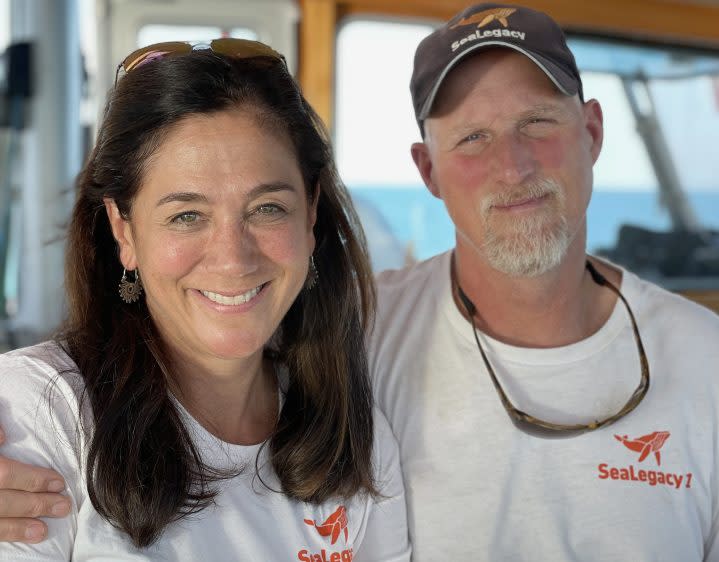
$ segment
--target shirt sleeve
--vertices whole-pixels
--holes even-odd
[[[376,485],[379,495],[371,501],[364,537],[360,546],[354,554],[354,562],[409,562],[411,552],[408,535],[407,516],[404,487],[400,465],[398,444],[383,414],[376,407],[374,411],[375,443],[373,455]]]
[[[84,496],[81,466],[81,433],[77,392],[66,375],[51,365],[57,350],[49,344],[43,347],[39,346],[0,355],[0,424],[6,433],[6,441],[0,448],[1,455],[30,464],[52,468],[64,476],[67,485],[64,493],[70,497],[72,508],[70,514],[63,518],[45,518],[49,531],[47,539],[40,544],[0,543],[0,560],[24,561],[29,560],[70,560],[77,527],[77,513]],[[47,360],[43,356],[42,348],[47,352]]]

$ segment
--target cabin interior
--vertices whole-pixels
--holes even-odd
[[[414,48],[436,26],[470,3],[464,0],[113,0],[0,0],[0,349],[10,349],[46,339],[63,317],[63,228],[73,203],[73,182],[92,144],[106,93],[112,86],[118,64],[129,52],[142,45],[167,40],[205,41],[222,35],[260,39],[284,54],[308,98],[325,122],[333,138],[340,174],[352,193],[368,237],[373,266],[378,270],[399,267],[453,247],[454,233],[442,205],[424,187],[410,157],[409,145],[420,138],[412,112],[408,87]],[[602,102],[606,129],[605,148],[595,169],[595,189],[588,213],[588,249],[719,312],[719,32],[719,0],[524,0],[524,4],[550,13],[564,27],[582,73],[585,94]]]

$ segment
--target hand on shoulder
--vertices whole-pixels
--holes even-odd
[[[47,525],[38,517],[65,517],[70,511],[70,502],[68,498],[60,494],[66,485],[61,475],[50,469],[33,466],[0,456],[0,542],[14,541],[32,543],[42,542],[47,536]],[[0,453],[6,440],[4,433],[0,428]]]

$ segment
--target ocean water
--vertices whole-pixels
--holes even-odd
[[[453,247],[454,243],[454,230],[442,202],[432,197],[424,187],[349,187],[368,236],[375,268],[392,267],[397,266],[402,254],[410,254],[417,259],[423,259]],[[615,245],[618,229],[623,224],[632,224],[659,231],[668,230],[671,226],[670,216],[660,204],[656,192],[606,191],[595,189],[588,211],[588,249],[592,251]],[[707,227],[719,230],[719,191],[713,192],[692,192],[688,194],[689,200],[700,222]]]

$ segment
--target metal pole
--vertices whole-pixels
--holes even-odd
[[[68,219],[73,195],[72,184],[81,164],[81,149],[80,107],[82,79],[79,25],[76,0],[11,0],[11,41],[28,40],[34,43],[35,65],[35,95],[31,101],[29,127],[22,133],[16,166],[20,199],[18,210],[22,217],[21,226],[20,255],[19,273],[20,279],[17,312],[9,323],[18,345],[26,345],[45,338],[58,326],[64,312],[63,273],[64,251],[63,228]]]
[[[622,77],[622,83],[632,111],[635,117],[637,130],[643,141],[656,174],[659,185],[662,203],[667,209],[670,215],[674,230],[696,232],[700,230],[700,224],[687,199],[655,111],[653,101],[646,76],[641,75],[632,78]],[[640,85],[644,89],[648,106],[645,111],[641,110],[634,88]]]

